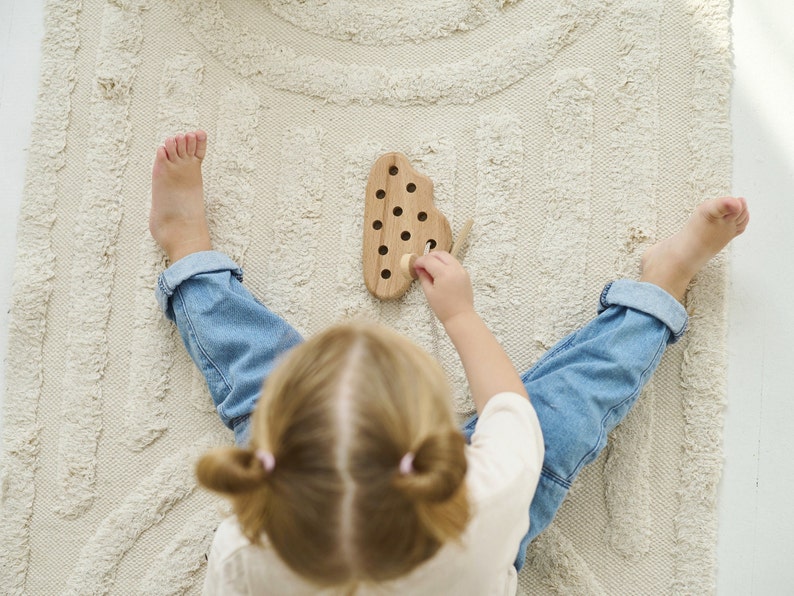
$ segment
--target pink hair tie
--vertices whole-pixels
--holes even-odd
[[[399,470],[402,475],[408,475],[413,472],[413,468],[414,454],[408,451],[401,459],[399,465]]]
[[[256,449],[255,454],[256,458],[260,461],[265,471],[269,474],[274,470],[276,462],[274,456],[271,452],[260,449]]]

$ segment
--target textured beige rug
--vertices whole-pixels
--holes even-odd
[[[522,371],[558,338],[592,316],[602,284],[619,275],[634,275],[644,246],[677,228],[700,199],[728,192],[730,175],[728,0],[160,0],[49,0],[39,99],[20,226],[5,401],[0,539],[0,594],[171,594],[199,592],[208,545],[221,514],[217,500],[195,487],[191,469],[196,457],[210,445],[232,441],[210,408],[209,398],[172,329],[156,309],[152,286],[164,260],[147,234],[150,169],[155,146],[167,134],[200,126],[210,132],[211,152],[205,166],[208,202],[216,245],[244,263],[250,289],[307,334],[350,314],[376,317],[415,338],[443,362],[456,388],[456,408],[470,410],[461,367],[416,287],[399,302],[379,303],[366,293],[361,272],[363,194],[370,165],[382,152],[400,151],[435,181],[436,201],[457,234],[467,217],[476,220],[464,258],[474,280],[478,307]],[[688,337],[668,351],[659,372],[628,421],[616,432],[605,455],[582,475],[553,526],[536,541],[520,584],[534,594],[706,594],[714,591],[716,527],[715,500],[721,465],[721,407],[724,391],[725,263],[718,259],[701,277],[688,298],[694,316]]]

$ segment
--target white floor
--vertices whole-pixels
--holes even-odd
[[[731,300],[729,390],[725,430],[726,462],[720,497],[719,595],[794,595],[794,508],[790,504],[794,489],[794,419],[788,399],[794,400],[791,372],[794,349],[786,348],[794,336],[794,310],[788,300],[794,293],[794,203],[791,199],[794,181],[794,4],[784,0],[734,0],[735,85],[733,95],[734,155],[734,194],[749,198],[753,217],[749,232],[734,244]],[[0,0],[0,201],[0,353],[5,354],[15,234],[37,86],[43,0]],[[3,372],[0,366],[0,386],[4,386]]]

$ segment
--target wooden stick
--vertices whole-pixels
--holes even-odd
[[[474,223],[473,219],[469,218],[466,222],[458,237],[453,246],[450,252],[451,256],[457,259],[460,251],[465,243]]]

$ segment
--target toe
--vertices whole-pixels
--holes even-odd
[[[176,148],[177,154],[180,158],[184,158],[187,154],[186,142],[185,135],[179,134],[176,138]]]
[[[165,147],[161,145],[161,146],[157,148],[155,160],[157,164],[168,160],[168,156]]]
[[[748,225],[750,220],[750,216],[749,211],[745,210],[740,216],[737,220],[736,224],[737,228],[737,234],[740,234],[744,232]]]
[[[164,167],[168,160],[168,158],[165,147],[161,145],[161,146],[157,148],[154,162],[152,170],[152,174],[153,180],[161,175],[160,173],[162,172]]]
[[[723,197],[717,201],[715,207],[718,217],[736,217],[742,212],[742,203],[739,199],[732,197]]]
[[[186,151],[187,155],[191,157],[194,156],[196,152],[197,142],[195,133],[190,132],[185,135],[186,145]]]
[[[170,137],[165,140],[164,147],[168,160],[173,162],[177,159],[177,155],[176,140],[174,137]]]
[[[206,153],[207,143],[207,134],[204,130],[199,130],[195,132],[196,141],[196,145],[195,156],[200,159],[203,159]]]
[[[739,200],[728,196],[706,200],[697,207],[695,213],[709,222],[718,222],[724,219],[734,219],[741,212],[741,204]]]

